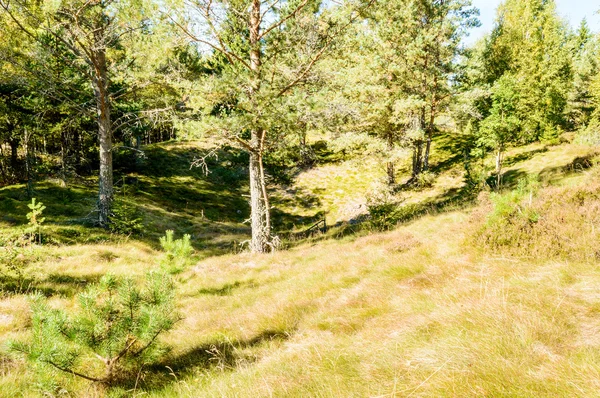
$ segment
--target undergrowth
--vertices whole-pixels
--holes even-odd
[[[600,183],[598,183],[598,170],[587,175],[585,183],[576,186],[550,187],[539,190],[537,184],[523,180],[516,189],[502,194],[484,194],[481,198],[482,208],[475,214],[480,220],[480,227],[473,238],[476,243],[488,251],[510,253],[517,256],[567,259],[579,261],[587,261],[600,259],[600,236],[597,231],[600,226]]]

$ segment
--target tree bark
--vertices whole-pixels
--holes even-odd
[[[95,69],[92,76],[94,93],[97,107],[98,127],[99,151],[100,162],[99,173],[99,192],[98,209],[99,215],[98,222],[100,226],[107,227],[110,221],[110,210],[113,197],[113,176],[112,153],[112,135],[110,109],[110,101],[108,93],[108,88],[107,69],[105,52],[102,48],[95,52],[93,61]]]
[[[259,153],[252,151],[250,154],[250,163],[249,167],[250,181],[250,194],[251,216],[251,221],[252,237],[250,245],[251,251],[255,253],[263,253],[269,251],[269,238],[270,232],[267,227],[268,213],[269,212],[264,199],[263,185],[261,179],[262,158]]]
[[[423,140],[419,140],[415,143],[415,147],[413,149],[413,164],[412,177],[415,178],[422,172],[423,162]]]
[[[394,162],[390,161],[388,161],[386,166],[387,172],[387,182],[390,186],[395,184],[396,183],[395,176],[395,171]],[[391,134],[388,134],[388,143],[387,141],[388,150],[390,154],[394,147],[393,134],[389,133]]]
[[[250,248],[253,253],[263,253],[269,251],[270,245],[270,213],[262,160],[266,131],[255,126],[251,133],[250,148],[250,162],[249,167],[250,189],[251,220],[252,236]],[[252,0],[249,23],[250,39],[250,70],[253,75],[250,92],[256,116],[260,113],[254,98],[260,89],[261,59],[260,29],[261,15],[261,0]]]
[[[18,139],[13,137],[8,140],[11,152],[10,157],[10,166],[12,170],[13,174],[17,175],[16,174],[16,171],[18,167],[18,151],[19,141]]]
[[[502,182],[502,160],[503,148],[499,147],[497,151],[496,160],[496,175],[497,173],[496,189],[499,190]]]
[[[434,122],[434,113],[432,109],[432,111],[428,125],[427,123],[426,133],[427,131],[426,138],[426,147],[423,162],[423,171],[428,171],[429,167],[429,160],[432,138]]]

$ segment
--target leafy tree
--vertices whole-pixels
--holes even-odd
[[[600,46],[598,39],[592,34],[588,27],[586,20],[583,20],[576,33],[572,38],[573,44],[573,83],[568,96],[568,106],[567,111],[570,124],[577,129],[585,128],[590,121],[591,116],[595,109],[594,98],[594,92],[592,86],[594,79],[600,70],[600,63],[598,57]]]
[[[502,169],[503,155],[505,150],[508,145],[518,143],[521,138],[520,134],[522,126],[522,121],[516,116],[518,104],[520,99],[517,80],[509,74],[504,74],[501,78],[497,80],[493,88],[492,105],[489,116],[482,122],[479,131],[478,144],[482,147],[491,148],[496,151],[496,187],[499,188],[502,181]]]
[[[109,223],[111,202],[113,197],[113,136],[116,131],[138,120],[135,116],[139,108],[129,106],[121,110],[119,119],[114,117],[115,110],[119,110],[119,105],[132,91],[139,95],[140,90],[150,85],[149,79],[141,79],[149,67],[160,67],[158,54],[162,56],[160,41],[149,42],[145,38],[159,29],[157,24],[149,19],[158,12],[158,3],[150,0],[117,1],[113,0],[64,0],[49,2],[42,2],[31,0],[19,0],[9,1],[1,0],[0,6],[4,13],[4,19],[12,25],[11,29],[17,29],[23,32],[36,46],[29,56],[31,60],[51,71],[56,69],[48,65],[47,59],[54,60],[60,67],[85,78],[92,90],[99,148],[99,175],[98,224],[107,227]],[[71,81],[62,74],[41,73],[47,85],[60,85]],[[74,107],[89,115],[87,105],[76,103]],[[60,95],[62,102],[75,102],[74,98],[69,95]],[[137,85],[131,85],[133,71],[139,81]],[[153,59],[154,63],[144,62],[140,60]]]
[[[516,80],[519,99],[515,109],[515,114],[522,122],[522,133],[529,141],[541,138],[552,139],[566,126],[565,110],[572,76],[571,55],[567,25],[557,15],[555,2],[551,0],[507,0],[498,7],[496,25],[486,42],[486,47],[484,51],[484,80],[491,85],[506,73],[512,74]]]
[[[273,249],[269,198],[264,165],[264,157],[285,132],[280,127],[279,119],[281,107],[294,88],[310,84],[313,69],[333,45],[340,32],[353,20],[352,9],[338,12],[324,6],[320,1],[306,0],[289,0],[279,1],[257,0],[213,1],[196,0],[177,5],[181,15],[171,18],[208,59],[213,73],[207,73],[196,96],[196,107],[204,110],[203,121],[207,131],[234,143],[249,154],[249,176],[252,236],[250,247],[253,252],[265,252]]]
[[[428,169],[432,138],[436,131],[435,119],[446,106],[454,94],[452,79],[456,71],[456,58],[462,51],[460,41],[470,27],[477,26],[477,10],[471,7],[471,2],[466,0],[441,1],[437,0],[387,0],[378,2],[367,14],[368,26],[364,28],[363,36],[354,43],[354,47],[364,51],[360,64],[354,64],[353,68],[362,72],[352,72],[356,85],[350,86],[354,99],[359,99],[361,107],[360,125],[385,140],[390,153],[398,143],[410,146],[413,152],[412,170],[414,178]],[[389,184],[395,183],[393,159],[387,165],[388,180]]]

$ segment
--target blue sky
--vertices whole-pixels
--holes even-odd
[[[600,32],[600,16],[595,12],[600,10],[600,1],[596,0],[555,0],[557,4],[557,8],[560,15],[568,21],[573,27],[577,27],[583,18],[586,18],[591,29],[597,32]],[[466,38],[465,43],[470,45],[492,29],[495,16],[495,9],[503,0],[472,0],[474,6],[480,9],[480,18],[482,25],[480,28],[472,30],[470,36]]]

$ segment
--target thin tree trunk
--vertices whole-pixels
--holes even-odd
[[[33,185],[31,169],[30,146],[31,148],[30,141],[30,134],[25,127],[24,134],[24,142],[25,156],[25,160],[26,182],[27,180],[26,188],[28,197],[31,198],[33,195]]]
[[[249,164],[251,219],[252,237],[250,247],[252,252],[257,253],[267,252],[269,250],[270,232],[270,211],[268,207],[268,198],[264,176],[262,157],[264,149],[265,131],[255,126],[251,133],[250,149],[250,166]],[[260,27],[261,17],[261,0],[252,0],[249,23],[250,41],[250,68],[252,73],[251,96],[254,97],[260,89],[261,59]],[[258,115],[258,105],[253,103]]]
[[[428,171],[429,167],[429,160],[432,138],[434,119],[434,115],[433,111],[432,111],[429,122],[426,129],[427,130],[425,156],[424,154],[423,165],[423,171]]]
[[[395,177],[395,173],[394,162],[390,161],[388,161],[386,166],[387,170],[387,182],[390,186],[395,184],[396,182]],[[393,134],[391,133],[389,134],[388,135],[388,143],[387,141],[388,150],[390,154],[394,147]]]
[[[262,253],[268,251],[269,231],[267,228],[268,212],[264,198],[263,186],[261,182],[261,156],[253,150],[250,154],[250,163],[249,167],[250,181],[250,194],[251,216],[252,239],[250,246],[251,251],[255,253]]]
[[[413,164],[412,177],[415,178],[422,172],[423,162],[423,140],[418,140],[415,145],[413,149]]]
[[[497,152],[496,161],[496,170],[497,178],[496,189],[499,190],[502,182],[502,155],[503,151],[502,147],[499,147]]]
[[[67,165],[66,166],[67,159],[66,161],[67,155],[67,146],[68,144],[66,136],[66,133],[63,129],[61,132],[61,139],[60,143],[61,149],[61,173],[62,185],[66,187],[66,183]]]
[[[99,216],[98,221],[101,227],[107,227],[109,223],[111,203],[113,198],[112,137],[110,109],[110,100],[108,94],[107,68],[105,54],[104,50],[98,50],[95,54],[94,65],[96,69],[93,75],[93,86],[97,106],[100,165],[99,176],[99,197],[98,206]]]
[[[79,132],[76,128],[73,133],[73,146],[75,166],[76,170],[80,170],[79,169],[81,165],[81,137]]]
[[[8,142],[9,142],[11,152],[10,157],[10,166],[13,172],[13,174],[16,174],[16,171],[18,167],[18,152],[19,140],[15,138],[11,138]]]

